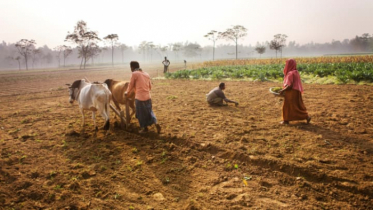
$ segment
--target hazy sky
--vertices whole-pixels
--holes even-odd
[[[152,41],[156,44],[166,45],[175,42],[196,42],[204,46],[212,43],[203,36],[211,30],[223,31],[233,25],[242,25],[248,29],[248,35],[240,43],[246,45],[271,40],[274,34],[282,33],[288,35],[288,40],[303,44],[313,41],[319,43],[329,42],[333,39],[341,41],[346,38],[352,38],[363,33],[373,34],[373,0],[184,0],[107,0],[103,1],[91,0],[0,0],[0,40],[13,43],[23,39],[35,39],[38,46],[47,45],[52,48],[58,45],[65,44],[64,39],[68,31],[73,31],[75,23],[80,20],[85,20],[91,30],[98,31],[100,38],[112,33],[119,34],[119,41],[132,46],[137,45],[142,41]],[[217,44],[234,42],[219,40]]]

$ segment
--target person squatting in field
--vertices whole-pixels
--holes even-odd
[[[307,120],[307,124],[310,122],[311,118],[308,114],[302,98],[303,89],[299,73],[296,68],[296,60],[292,59],[287,60],[283,71],[284,75],[283,89],[280,92],[281,95],[284,95],[284,101],[282,110],[283,112],[283,120],[280,124],[289,124],[289,121],[302,120]]]
[[[152,110],[152,102],[150,93],[151,87],[151,83],[149,74],[143,71],[140,67],[139,63],[136,61],[131,61],[130,66],[132,74],[129,85],[125,94],[126,97],[128,92],[129,94],[135,88],[135,98],[136,112],[136,116],[139,122],[141,128],[139,133],[144,133],[148,131],[148,126],[155,124],[158,133],[160,134],[161,128],[157,121],[156,117]]]
[[[213,89],[206,95],[206,99],[209,104],[212,105],[221,106],[225,106],[229,105],[227,103],[235,103],[236,106],[238,106],[238,102],[227,99],[223,91],[225,88],[225,83],[220,83],[219,86]],[[226,103],[223,103],[224,100]]]

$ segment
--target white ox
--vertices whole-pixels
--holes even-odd
[[[83,117],[82,128],[84,131],[85,119],[84,114],[84,110],[88,110],[92,111],[92,116],[94,123],[95,131],[99,130],[97,129],[95,117],[97,110],[105,120],[104,130],[109,130],[110,124],[109,109],[111,97],[111,93],[108,87],[105,83],[101,84],[92,84],[87,82],[83,79],[79,80],[75,80],[71,86],[69,84],[69,92],[70,98],[68,102],[73,103],[75,99],[78,103],[81,113]]]

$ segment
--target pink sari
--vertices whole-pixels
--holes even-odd
[[[296,69],[296,61],[292,59],[290,59],[286,61],[286,64],[284,70],[284,78],[283,87],[287,86],[291,86],[292,88],[292,89],[300,91],[302,93],[303,93],[303,89],[299,73]]]
[[[283,87],[290,86],[291,88],[285,91],[284,102],[282,112],[283,110],[283,120],[286,121],[301,120],[308,119],[308,113],[306,108],[303,102],[302,95],[303,89],[299,73],[296,69],[296,64],[295,60],[291,59],[287,61],[284,70],[284,78]]]

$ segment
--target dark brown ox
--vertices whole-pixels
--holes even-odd
[[[112,94],[112,100],[119,111],[121,111],[120,104],[126,105],[128,99],[128,102],[129,106],[132,110],[132,112],[130,115],[130,120],[135,113],[135,92],[133,91],[127,94],[127,98],[124,94],[128,88],[129,82],[123,81],[118,81],[111,79],[106,79],[104,82],[108,87]]]

